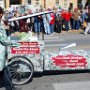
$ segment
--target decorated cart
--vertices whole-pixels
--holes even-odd
[[[42,72],[52,70],[81,70],[90,69],[90,52],[83,50],[65,50],[65,49],[76,45],[77,44],[73,43],[64,47],[59,49],[59,52],[48,52],[44,50],[44,41],[42,40],[38,40],[37,37],[31,35],[31,32],[27,32],[29,33],[20,33],[16,36],[18,37],[11,36],[11,40],[13,41],[13,40],[19,44],[19,46],[8,47],[8,55],[10,71],[12,76],[12,82],[15,84],[22,84],[26,83],[32,79],[34,72]],[[23,18],[26,18],[35,16],[45,14],[50,12],[41,12],[43,13],[34,14],[27,16],[17,18],[8,20],[11,22],[15,20],[19,20]]]

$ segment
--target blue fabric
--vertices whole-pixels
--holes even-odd
[[[53,33],[54,31],[54,25],[50,24],[50,29],[51,31],[49,32]]]
[[[69,21],[66,21],[65,19],[65,30],[68,31],[69,29]]]
[[[38,32],[39,34],[40,30],[40,24],[41,26],[40,22],[34,22],[34,26],[36,34]]]
[[[50,34],[51,33],[50,30],[49,19],[48,20],[49,15],[45,14],[47,15],[44,14],[43,16],[42,14],[44,26],[45,32],[46,34]]]

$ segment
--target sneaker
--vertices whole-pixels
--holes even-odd
[[[63,33],[58,33],[61,34]]]
[[[21,90],[21,88],[13,87],[12,90]]]
[[[87,33],[84,33],[84,35],[87,35]]]

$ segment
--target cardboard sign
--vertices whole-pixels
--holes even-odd
[[[37,42],[19,42],[20,46],[18,47],[12,47],[11,49],[11,53],[14,54],[40,54],[40,50],[39,43]]]

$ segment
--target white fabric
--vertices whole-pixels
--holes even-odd
[[[88,25],[87,26],[85,30],[85,34],[87,34],[90,29],[90,22],[86,24]]]
[[[30,18],[28,18],[27,21],[27,23],[30,23]]]

